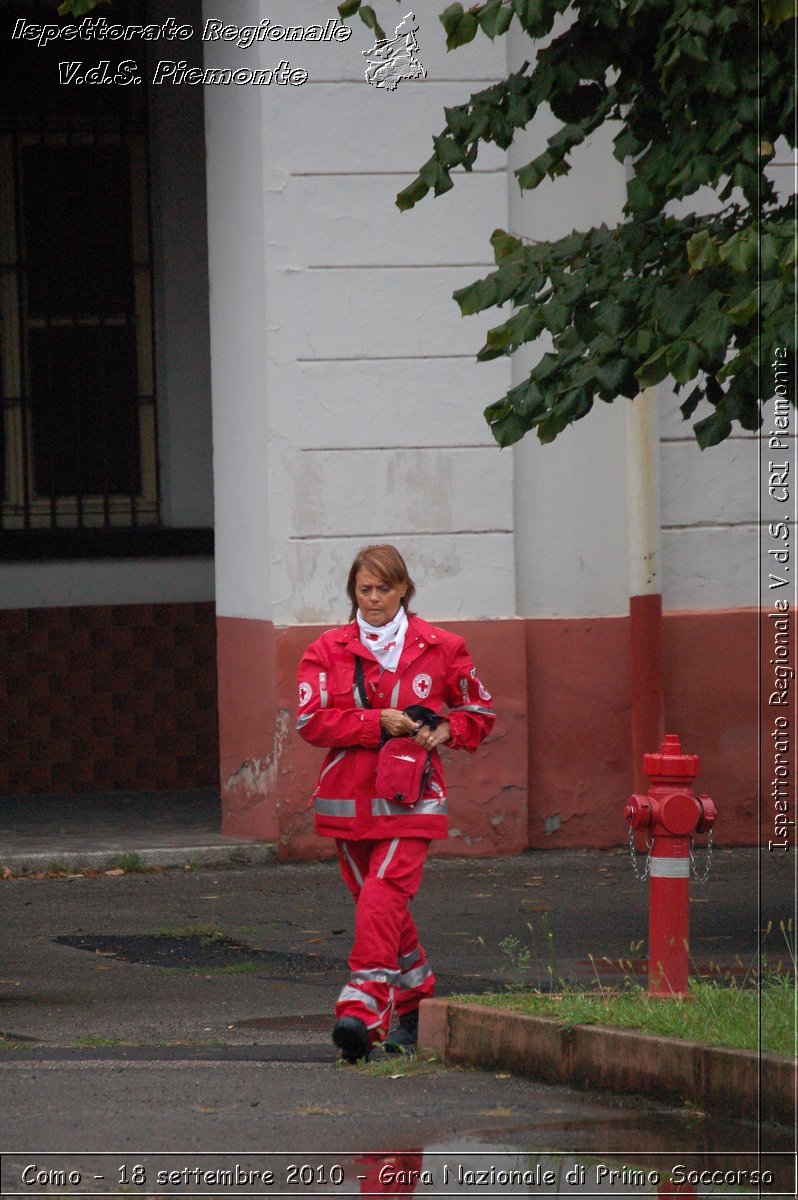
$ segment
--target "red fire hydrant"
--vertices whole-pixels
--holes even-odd
[[[682,754],[678,734],[666,734],[660,753],[643,755],[643,766],[650,783],[647,795],[633,794],[625,810],[626,819],[630,822],[630,844],[634,830],[648,830],[650,851],[649,872],[649,995],[661,997],[686,996],[688,991],[689,915],[689,882],[692,838],[695,833],[709,833],[716,817],[716,808],[707,795],[696,796],[691,786],[698,773],[699,755]]]

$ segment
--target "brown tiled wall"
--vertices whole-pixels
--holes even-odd
[[[218,785],[217,701],[214,604],[203,603],[0,610],[0,697],[8,732],[0,758],[0,794],[136,789],[193,788]]]

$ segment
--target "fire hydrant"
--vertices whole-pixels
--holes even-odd
[[[678,734],[666,734],[660,753],[643,755],[643,769],[651,784],[646,795],[633,794],[625,810],[626,819],[630,822],[630,845],[634,830],[647,830],[649,837],[649,995],[660,997],[686,996],[688,992],[689,918],[689,882],[692,838],[695,833],[709,833],[716,817],[716,807],[707,795],[697,796],[691,786],[698,773],[700,756],[682,753]]]

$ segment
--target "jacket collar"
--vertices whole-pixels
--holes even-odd
[[[408,618],[408,628],[401,657],[395,673],[399,673],[402,669],[420,655],[428,646],[439,644],[439,632],[436,628],[416,615]],[[373,659],[371,652],[360,640],[359,626],[355,620],[335,630],[334,641],[349,645],[350,650],[354,653]]]

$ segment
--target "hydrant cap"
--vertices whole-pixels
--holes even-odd
[[[695,779],[699,769],[699,755],[682,754],[679,737],[675,734],[666,734],[660,752],[655,754],[643,754],[643,768],[646,775],[651,778],[658,777],[685,779]]]

